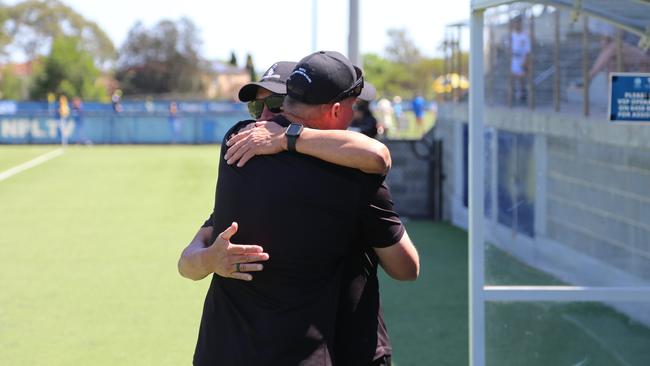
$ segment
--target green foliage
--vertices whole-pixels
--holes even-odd
[[[107,92],[95,83],[101,72],[95,67],[93,59],[89,52],[84,49],[79,39],[75,37],[60,37],[53,41],[49,56],[44,58],[42,71],[36,75],[30,94],[33,99],[44,99],[48,93],[63,94],[69,97],[78,96],[86,100],[98,100],[104,98]]]
[[[247,54],[246,64],[246,68],[249,72],[250,74],[251,80],[257,80],[257,76],[255,70],[254,64],[253,61],[251,53]]]
[[[390,97],[398,95],[406,99],[410,99],[419,94],[428,99],[432,99],[434,96],[432,85],[434,78],[442,73],[443,66],[443,59],[438,59],[420,58],[415,64],[408,64],[391,61],[376,54],[363,54],[364,64],[364,72],[368,81],[377,87],[378,97]]]
[[[5,46],[11,42],[11,36],[4,31],[4,25],[6,21],[10,19],[9,14],[8,8],[0,1],[0,56],[5,55]]]
[[[417,64],[421,58],[420,52],[417,48],[404,29],[390,29],[386,32],[389,38],[389,43],[386,48],[386,54],[391,61],[402,64],[411,65]]]
[[[121,48],[117,68],[116,77],[121,83],[125,94],[191,93],[203,90],[202,77],[204,73],[203,59],[200,54],[201,41],[198,28],[187,18],[182,18],[177,21],[163,20],[151,28],[147,28],[140,22],[136,23],[129,32],[127,39]]]
[[[382,57],[376,54],[367,54],[363,55],[364,63],[364,71],[367,78],[377,89],[379,97],[390,97],[398,95],[409,100],[418,94],[430,100],[434,97],[432,86],[434,78],[442,73],[444,61],[440,59],[424,58],[404,30],[388,30],[389,43],[386,49],[386,58]]]
[[[237,57],[234,51],[231,51],[230,57],[229,64],[235,67],[239,66],[238,65],[238,62]]]
[[[9,6],[0,4],[0,47],[4,52],[5,46],[12,44],[22,51],[30,58],[34,58],[43,52],[56,38],[76,36],[82,46],[92,57],[95,62],[99,65],[114,59],[116,55],[115,48],[110,39],[96,23],[85,19],[78,13],[58,0],[28,0]]]
[[[25,81],[17,77],[10,68],[6,68],[0,72],[0,99],[9,99],[18,100],[24,98],[23,94],[25,87]]]

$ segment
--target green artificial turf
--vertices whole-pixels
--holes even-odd
[[[380,279],[384,312],[394,351],[394,361],[397,366],[440,365],[468,365],[468,304],[467,233],[448,224],[418,221],[407,224],[408,232],[419,249],[421,268],[419,279],[414,283],[394,281],[382,273]],[[650,362],[647,349],[650,345],[650,329],[604,305],[597,303],[518,303],[487,303],[486,308],[486,365],[491,366],[543,366],[556,365],[579,366],[648,366]],[[488,246],[485,253],[487,282],[492,284],[507,285],[557,285],[562,283],[547,274],[523,264],[512,256],[492,246]]]
[[[380,288],[383,306],[390,338],[393,344],[394,360],[398,366],[417,365],[466,365],[468,361],[468,322],[467,261],[466,234],[462,231],[445,224],[434,224],[430,222],[408,222],[407,227],[408,233],[418,248],[421,268],[419,280],[412,282],[398,282],[389,278],[382,272],[380,278]]]

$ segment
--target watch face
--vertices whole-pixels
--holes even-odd
[[[288,128],[287,127],[286,135],[291,136],[298,136],[300,133],[302,129],[302,125],[296,124],[290,124]]]

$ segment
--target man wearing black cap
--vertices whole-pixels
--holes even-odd
[[[380,189],[382,179],[291,152],[255,158],[240,170],[224,163],[220,168],[213,222],[215,228],[229,228],[219,237],[228,243],[235,231],[239,242],[263,243],[270,257],[263,270],[250,283],[214,275],[206,300],[194,361],[195,365],[331,365],[335,356],[333,348],[340,281],[343,261],[347,254],[356,250],[357,239],[362,238],[378,247],[378,254],[387,271],[394,276],[415,278],[419,269],[417,256],[401,224],[392,217],[382,217],[382,208],[370,205],[371,200]],[[341,55],[336,53],[318,53],[301,60],[287,84],[289,97],[284,104],[286,117],[280,116],[274,121],[287,126],[288,148],[293,152],[302,127],[297,121],[314,128],[340,128],[350,121],[352,104],[363,88],[362,74]],[[235,218],[239,221],[242,229],[231,223]],[[238,131],[245,123],[233,127],[232,132]]]

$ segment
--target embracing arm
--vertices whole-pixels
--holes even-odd
[[[263,247],[256,245],[242,245],[231,243],[230,239],[238,230],[238,223],[233,223],[225,231],[218,235],[213,244],[208,246],[213,230],[211,226],[201,228],[190,243],[183,251],[178,263],[178,270],[182,276],[196,281],[204,278],[211,273],[215,273],[221,276],[248,281],[252,280],[252,275],[244,272],[261,271],[264,265],[255,262],[265,261],[269,258],[268,254],[263,252]]]
[[[419,275],[419,256],[415,247],[405,231],[402,238],[396,243],[388,247],[382,248],[373,248],[379,258],[379,262],[389,276],[397,280],[407,281],[413,281],[417,279]]]
[[[184,277],[194,280],[199,280],[205,277],[211,272],[204,266],[203,255],[212,235],[213,228],[209,226],[200,228],[188,246],[183,251],[178,263],[178,269],[180,274]]]
[[[363,134],[356,132],[341,130],[320,130],[308,128],[304,128],[296,143],[296,148],[297,152],[308,155],[339,165],[355,168],[367,173],[384,175],[387,174],[391,164],[391,158],[387,147],[382,143]],[[286,138],[283,139],[286,149]]]
[[[386,175],[391,165],[391,158],[387,147],[378,141],[356,132],[340,130],[320,130],[308,128],[304,128],[296,143],[296,150],[300,153],[312,156],[331,163],[360,170],[367,173]],[[256,122],[255,127],[241,131],[227,141],[228,150],[224,156],[229,165],[237,162],[237,166],[242,166],[255,155],[265,155],[278,153],[287,150],[287,143],[285,135],[285,128],[273,122]]]

